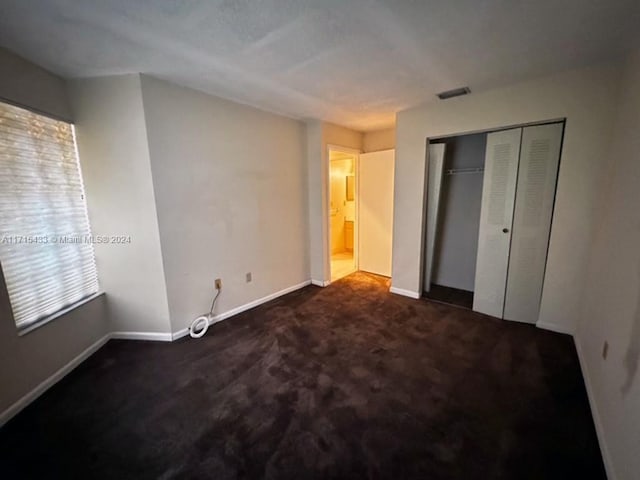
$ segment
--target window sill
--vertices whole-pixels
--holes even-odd
[[[99,291],[94,294],[88,296],[48,316],[41,319],[36,322],[18,330],[18,336],[22,336],[62,316],[83,305],[88,303],[97,298],[105,294],[103,291]]]

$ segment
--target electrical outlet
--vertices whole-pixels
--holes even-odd
[[[222,282],[221,278],[217,278],[216,280],[215,278],[215,289],[217,290],[221,290],[222,286]]]
[[[249,272],[247,273],[246,274],[246,282],[248,283],[252,281],[252,274],[253,273]]]
[[[604,341],[602,351],[602,358],[606,360],[608,353],[609,346],[607,341]]]

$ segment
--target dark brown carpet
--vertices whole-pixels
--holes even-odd
[[[572,338],[524,325],[502,321],[457,308],[388,294],[388,279],[358,272],[324,289],[311,286],[215,325],[202,340],[183,339],[172,344],[113,340],[0,430],[0,474],[1,478],[128,479],[362,479],[542,479],[605,478],[595,433]]]

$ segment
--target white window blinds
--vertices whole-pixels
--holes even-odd
[[[0,260],[17,328],[22,330],[91,295],[98,291],[97,274],[81,174],[78,160],[73,125],[0,102]]]

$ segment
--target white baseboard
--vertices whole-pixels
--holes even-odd
[[[592,415],[594,422],[600,448],[608,480],[617,480],[609,451],[605,440],[603,427],[589,375],[585,358],[578,338],[574,335],[574,340],[585,385],[589,402]]]
[[[544,322],[536,322],[536,327],[558,333],[568,334],[573,336],[575,332],[564,326],[560,326],[550,323]]]
[[[416,299],[420,299],[421,297],[420,293],[408,290],[395,287],[391,286],[389,291],[394,294],[396,294]]]
[[[46,379],[0,414],[0,428],[6,423],[69,373],[104,345],[111,339],[170,341],[180,338],[188,334],[188,327],[173,333],[151,332],[114,332],[107,334],[88,347],[52,375]],[[610,454],[605,441],[602,423],[579,340],[574,335],[574,340],[586,388],[592,414],[607,475],[610,480],[616,480]],[[212,319],[211,324],[221,321],[291,292],[302,288],[317,281],[309,280],[284,289],[217,315]],[[389,292],[413,298],[420,298],[420,294],[409,290],[391,287]],[[572,333],[555,325],[538,322],[536,326],[562,333]]]
[[[325,281],[312,279],[310,282],[312,284],[316,286],[323,287],[329,286],[328,285],[332,282],[330,281]]]
[[[110,338],[114,339],[131,340],[137,340],[160,341],[172,341],[172,334],[169,332],[147,332],[125,331],[117,331],[111,333]]]
[[[107,334],[88,347],[52,375],[43,381],[32,390],[14,403],[10,407],[0,414],[0,428],[2,426],[45,392],[69,373],[81,363],[103,346],[111,338],[111,334]]]
[[[225,312],[223,312],[214,316],[209,323],[210,325],[214,324],[260,305],[279,297],[300,289],[312,283],[311,279],[307,281],[291,286],[253,301],[234,308]],[[172,334],[172,340],[176,340],[189,334],[189,327],[180,330]]]
[[[107,334],[90,346],[45,380],[36,387],[13,404],[6,410],[0,414],[0,427],[16,415],[90,356],[111,339],[163,341],[171,341],[176,340],[188,334],[188,327],[174,333],[166,332],[150,332],[118,331]],[[294,285],[256,300],[219,314],[212,319],[211,324],[216,323],[284,295],[300,289],[310,284],[311,280]]]
[[[16,415],[95,352],[111,339],[162,341],[171,341],[176,340],[188,334],[188,327],[173,333],[167,332],[152,332],[118,331],[107,334],[86,349],[28,393],[21,398],[0,414],[0,427]],[[308,280],[284,289],[217,315],[212,319],[211,324],[216,323],[284,295],[300,289],[310,284],[312,280]]]
[[[172,341],[178,340],[179,339],[189,334],[189,327],[187,327],[172,333]]]

